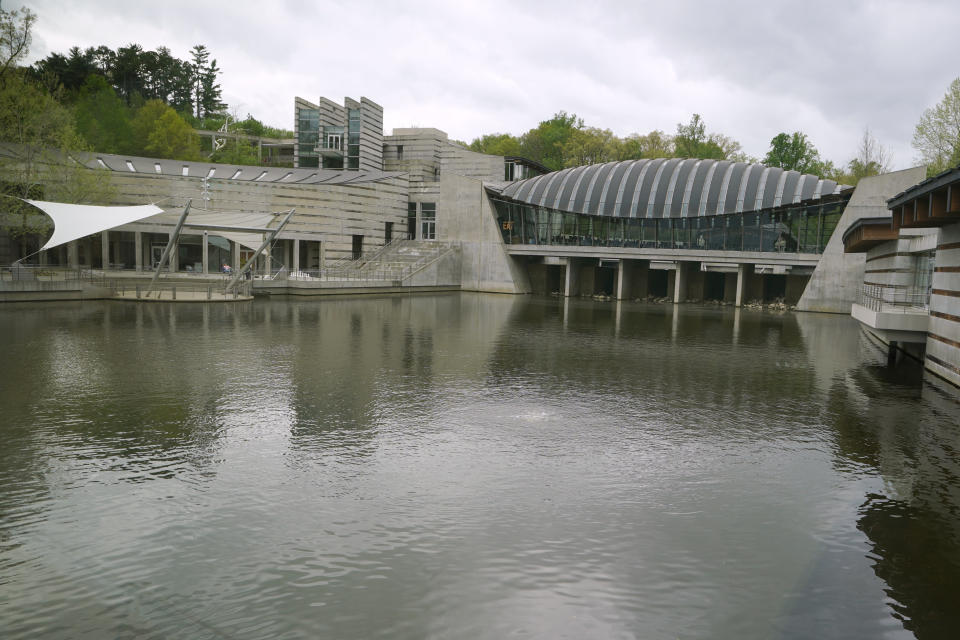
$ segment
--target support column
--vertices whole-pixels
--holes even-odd
[[[890,341],[888,346],[887,359],[887,366],[890,367],[894,366],[896,364],[897,354],[897,341]]]
[[[231,251],[230,264],[232,269],[235,273],[239,269],[240,265],[239,258],[239,248],[238,244],[234,241],[230,241],[230,253]]]
[[[300,271],[300,240],[295,238],[292,242],[293,246],[293,257],[290,272]]]
[[[179,270],[179,246],[177,242],[172,245],[168,261],[169,266],[169,270],[172,274]]]
[[[79,269],[79,252],[78,241],[74,240],[69,242],[67,248],[68,264],[71,269]]]
[[[263,273],[264,276],[269,276],[271,272],[271,248],[269,244],[268,246],[264,248],[263,255],[264,262]]]
[[[747,273],[747,264],[739,264],[737,272],[737,284],[735,302],[735,307],[741,307],[743,302],[743,295],[745,287],[745,280]]]
[[[633,284],[633,267],[632,263],[624,259],[620,259],[618,269],[615,297],[618,300],[629,299]]]
[[[134,231],[135,239],[134,238],[135,249],[135,268],[138,273],[142,271],[143,263],[143,256],[142,233],[141,231]]]
[[[208,254],[208,231],[204,230],[202,236],[202,273],[205,275],[209,273]]]
[[[682,301],[686,296],[686,263],[682,262],[677,262],[675,272],[674,284],[673,303],[676,304]]]
[[[101,234],[101,267],[103,270],[107,270],[109,266],[109,231],[103,231]]]
[[[579,291],[578,273],[577,272],[579,266],[575,258],[567,258],[566,262],[564,290],[564,296],[569,297],[577,295]]]

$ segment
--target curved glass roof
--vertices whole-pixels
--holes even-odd
[[[675,158],[659,158],[622,161],[570,168],[511,183],[502,192],[503,196],[532,205],[582,214],[637,218],[670,218],[718,215],[763,209],[837,193],[842,189],[835,181],[822,179],[816,176],[757,164],[730,161]]]

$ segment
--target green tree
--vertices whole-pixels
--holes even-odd
[[[854,181],[849,184],[856,184],[861,178],[886,173],[890,170],[890,160],[888,152],[871,133],[869,128],[865,128],[856,156],[848,164],[850,175]]]
[[[680,122],[677,126],[677,132],[673,139],[675,155],[679,157],[706,159],[727,159],[728,151],[721,146],[721,141],[715,134],[707,135],[705,124],[700,114],[694,113],[689,123],[685,125]],[[728,146],[732,144],[739,148],[739,143],[726,138],[721,138]]]
[[[192,60],[191,67],[195,116],[199,120],[203,115],[202,98],[204,89],[203,84],[209,58],[209,52],[204,45],[197,44],[191,50]]]
[[[131,134],[132,148],[131,153],[153,157],[186,160],[198,160],[202,158],[198,139],[191,126],[171,107],[160,100],[147,100],[136,113],[131,124]]]
[[[72,115],[55,97],[19,72],[9,72],[0,90],[0,140],[9,144],[8,153],[0,162],[4,193],[21,198],[39,198],[78,203],[106,203],[112,196],[108,172],[89,169],[73,159],[74,154],[84,151],[84,143],[73,127]],[[4,219],[1,224],[12,238],[20,240],[23,254],[28,235],[49,233],[51,221],[17,199],[3,202]]]
[[[594,164],[618,160],[621,148],[620,140],[608,129],[602,129],[591,127],[575,129],[562,146],[564,165],[570,167]]]
[[[36,20],[36,15],[26,8],[12,11],[6,11],[0,8],[0,83],[28,53],[32,37],[32,27]]]
[[[952,81],[942,100],[937,104],[925,110],[916,126],[913,138],[913,147],[919,152],[921,161],[928,165],[928,175],[933,175],[953,166],[960,165],[960,76]]]
[[[222,113],[227,106],[222,100],[222,90],[220,85],[217,81],[217,77],[221,70],[217,66],[216,59],[213,59],[208,67],[204,69],[201,81],[201,94],[199,97],[199,105],[202,109],[204,116]]]
[[[574,132],[584,126],[583,121],[575,115],[560,111],[551,119],[540,122],[536,128],[530,130],[521,137],[521,156],[538,162],[551,170],[558,170],[564,167],[563,145],[567,142]]]
[[[631,159],[672,157],[674,155],[673,138],[661,130],[654,130],[645,135],[632,134],[623,139],[621,145],[621,160]]]
[[[766,166],[778,167],[788,171],[798,171],[802,173],[812,173],[822,168],[819,152],[809,140],[806,134],[798,131],[791,134],[783,132],[776,135],[770,142],[770,148],[762,161]]]
[[[82,88],[74,108],[75,120],[77,131],[93,149],[107,153],[123,153],[129,149],[131,136],[130,117],[126,105],[102,76],[91,74]]]
[[[495,133],[493,134],[487,134],[473,140],[470,144],[468,148],[473,151],[492,155],[509,156],[522,156],[521,142],[518,138],[510,134],[504,133]]]
[[[224,146],[220,149],[211,154],[210,159],[214,162],[226,164],[249,165],[260,165],[258,157],[257,150],[250,141],[244,138],[234,138],[226,137]]]

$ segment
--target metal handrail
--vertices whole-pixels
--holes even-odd
[[[857,304],[874,311],[902,313],[920,312],[928,310],[930,295],[929,290],[915,288],[917,287],[871,284],[864,284],[858,289]]]

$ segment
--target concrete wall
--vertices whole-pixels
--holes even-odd
[[[360,150],[359,165],[360,170],[383,171],[383,143],[384,139],[383,130],[383,109],[380,105],[365,97],[361,97],[359,105],[361,110]]]
[[[903,237],[871,247],[865,254],[865,265],[863,281],[864,285],[878,285],[890,287],[897,289],[907,289],[913,282],[916,257],[908,253],[910,245],[910,237]]]
[[[442,255],[416,272],[402,284],[407,286],[425,287],[423,286],[444,287],[452,289],[460,289],[462,274],[462,256],[459,246],[452,251]]]
[[[450,142],[446,133],[435,128],[404,128],[393,130],[393,134],[384,138],[383,153],[384,170],[409,172],[411,185],[415,187],[422,182],[436,182],[446,173],[488,181],[504,181],[505,157],[473,152],[457,144]]]
[[[504,181],[505,162],[504,157],[473,152],[458,145],[449,142],[441,148],[441,175],[448,173],[474,178],[486,181]]]
[[[401,171],[407,173],[412,190],[425,182],[436,182],[440,175],[442,149],[447,143],[447,134],[438,129],[428,128],[394,129],[392,135],[384,137],[383,160],[385,171]],[[398,150],[402,146],[402,154]]]
[[[384,244],[385,222],[393,222],[395,233],[405,228],[407,215],[408,185],[405,176],[393,176],[381,179],[345,184],[299,184],[213,179],[209,181],[209,210],[241,213],[259,213],[296,208],[296,214],[279,238],[321,241],[326,262],[334,261],[351,255],[353,235],[364,235],[364,251],[369,252]],[[201,178],[137,173],[111,172],[111,181],[117,191],[113,204],[141,204],[154,201],[170,209],[181,208],[187,198],[192,198],[195,210],[204,206]],[[124,231],[150,231],[166,233],[170,229],[143,222],[118,227]]]
[[[449,174],[442,176],[440,183],[440,196],[437,208],[437,239],[441,241],[459,242],[461,246],[462,288],[466,290],[506,293],[527,293],[531,290],[528,276],[523,266],[508,255],[497,227],[496,214],[492,204],[487,197],[481,181],[466,177]]]
[[[940,231],[935,260],[935,270],[933,278],[925,362],[926,368],[956,385],[960,386],[960,223],[943,227]]]
[[[849,314],[858,288],[864,279],[864,254],[844,254],[842,236],[852,223],[859,218],[889,216],[886,200],[925,179],[925,167],[917,167],[904,170],[862,179],[848,203],[806,288],[797,305],[798,310]]]

